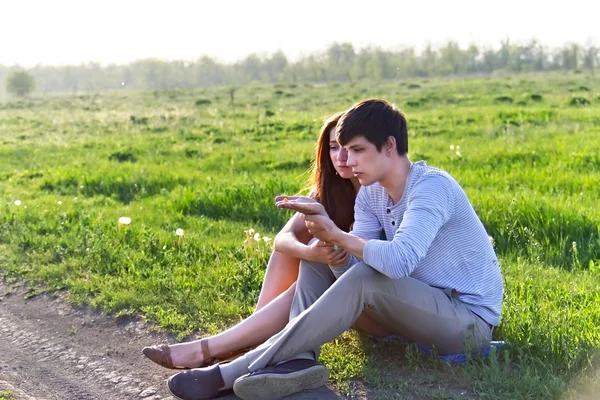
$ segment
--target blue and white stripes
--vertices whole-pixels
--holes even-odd
[[[368,240],[363,251],[364,262],[384,274],[394,279],[410,276],[434,287],[455,289],[459,294],[459,299],[468,305],[470,309],[492,325],[499,325],[503,295],[503,281],[497,258],[486,231],[462,188],[449,174],[439,169],[428,167],[424,161],[413,163],[402,198],[394,205],[384,188],[377,183],[360,189],[355,204],[355,221],[352,234]],[[388,240],[379,240],[382,228]],[[349,265],[355,264],[359,260],[354,258]]]

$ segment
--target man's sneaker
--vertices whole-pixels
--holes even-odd
[[[329,377],[329,372],[325,366],[313,360],[300,359],[296,359],[262,369],[243,376],[237,379],[234,383],[233,389],[235,394],[243,400],[275,400],[302,391],[315,389],[326,384]]]

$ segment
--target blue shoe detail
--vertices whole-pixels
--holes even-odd
[[[466,362],[469,357],[465,354],[460,353],[458,354],[451,354],[437,355],[437,358],[442,361],[451,364],[460,364]],[[488,346],[479,353],[474,354],[471,358],[475,357],[488,358],[492,348],[499,349],[505,345],[505,341],[492,341]],[[434,352],[424,345],[421,344],[417,344],[418,349],[426,354],[431,354]]]

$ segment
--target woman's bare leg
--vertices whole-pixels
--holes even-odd
[[[258,304],[254,313],[244,320],[223,332],[205,339],[211,356],[228,353],[251,346],[259,345],[284,328],[289,321],[289,314],[295,291],[298,269],[297,259],[273,251],[270,259]],[[201,364],[204,360],[200,339],[189,342],[170,345],[171,357],[174,365],[193,368]],[[362,313],[356,321],[353,328],[370,335],[384,337],[393,333],[376,321],[366,313]],[[259,308],[261,301],[266,303]],[[284,287],[283,292],[276,293]]]
[[[279,252],[273,251],[269,260],[263,281],[263,283],[256,307],[255,312],[261,309],[286,290],[297,280],[299,269],[299,259],[289,256]]]
[[[295,283],[270,303],[241,322],[219,334],[206,338],[210,356],[225,354],[251,346],[259,345],[275,334],[282,330],[288,322],[291,305],[295,291]],[[204,360],[200,340],[170,345],[171,357],[174,365],[193,368],[201,364]]]
[[[223,332],[205,339],[211,356],[228,353],[251,346],[259,345],[278,332],[288,323],[290,310],[295,290],[295,282],[298,276],[299,260],[281,253],[273,251],[268,264],[257,306],[253,314],[239,323]],[[196,367],[204,361],[200,340],[170,345],[171,355],[174,365],[186,367]]]

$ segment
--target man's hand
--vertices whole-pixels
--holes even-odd
[[[333,238],[337,235],[343,233],[328,216],[322,204],[312,198],[303,196],[277,196],[275,200],[277,207],[281,208],[292,209],[302,214],[302,218],[305,220],[306,226],[311,235],[325,242],[335,243]]]
[[[275,202],[278,208],[283,208],[292,209],[303,214],[308,215],[322,215],[327,217],[327,214],[322,204],[321,204],[312,198],[304,196],[278,196],[275,198]]]
[[[302,216],[305,221],[306,226],[311,235],[325,242],[334,243],[336,235],[341,232],[342,232],[328,216],[316,214],[317,215],[304,215]]]

